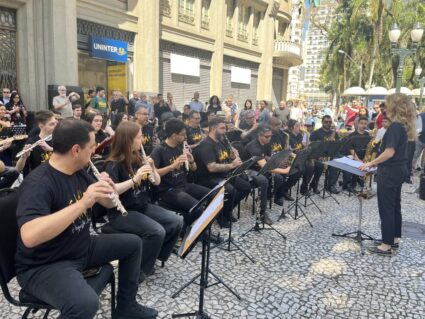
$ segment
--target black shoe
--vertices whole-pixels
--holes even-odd
[[[215,235],[216,234],[211,234],[210,237],[210,242],[214,244],[218,245],[224,242],[224,238],[220,237],[220,235],[219,234]]]
[[[275,197],[274,202],[275,204],[279,206],[283,206],[284,202],[282,197]]]
[[[217,220],[220,227],[223,228],[230,228],[230,222],[227,220]]]
[[[146,277],[143,271],[141,269],[139,275],[139,281],[138,279],[139,284],[143,282],[146,278]]]
[[[232,223],[234,223],[238,221],[238,219],[232,216],[231,219]]]
[[[294,201],[294,197],[293,199],[287,192],[284,192],[283,195],[284,199],[286,199],[288,201]]]
[[[268,225],[272,225],[273,223],[272,219],[270,217],[267,212],[260,212],[261,220],[261,222]]]
[[[383,243],[382,240],[383,239],[376,239],[378,240],[374,240],[374,244],[377,245],[379,245]],[[395,243],[391,245],[391,248],[394,249],[399,249],[399,243]]]
[[[374,246],[376,245],[372,246],[366,247],[368,251],[372,253],[377,254],[384,256],[391,256],[392,252],[392,250],[390,249],[386,250],[382,250],[377,247],[379,246]]]
[[[320,192],[317,185],[310,185],[309,189],[313,191],[314,194],[320,194]]]
[[[122,307],[117,307],[112,317],[114,319],[127,319],[134,318],[145,319],[153,319],[157,317],[158,313],[158,311],[152,308],[147,307],[141,305],[136,302],[134,302],[130,304],[130,305]]]
[[[300,191],[301,195],[305,196],[307,197],[311,195],[309,190],[306,188],[305,189],[301,189]]]
[[[354,189],[356,188],[351,187],[347,187],[347,189],[346,190],[350,193],[355,194],[358,192]]]
[[[338,194],[341,192],[334,186],[332,186],[328,188],[328,191],[333,194]]]
[[[409,184],[413,184],[411,177],[407,177],[405,181],[405,182]]]

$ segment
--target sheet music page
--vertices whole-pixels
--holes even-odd
[[[358,169],[365,163],[358,161],[354,160],[347,157],[341,157],[343,158],[334,159],[334,161],[339,163],[344,164]],[[374,168],[370,168],[365,171],[370,172],[371,172],[376,170],[377,168],[375,166]]]

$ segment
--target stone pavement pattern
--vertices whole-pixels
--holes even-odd
[[[383,318],[425,318],[425,281],[424,277],[425,247],[424,242],[403,237],[400,251],[390,258],[372,255],[367,253],[362,257],[356,243],[348,239],[330,237],[333,232],[341,233],[355,230],[357,226],[358,202],[356,198],[341,194],[336,196],[340,205],[330,198],[323,200],[315,196],[316,203],[322,208],[323,213],[312,207],[307,208],[307,214],[314,226],[310,227],[304,218],[296,220],[287,218],[273,225],[287,237],[286,241],[272,231],[259,233],[254,232],[243,238],[239,237],[255,223],[250,210],[250,200],[242,205],[242,218],[234,227],[235,240],[257,263],[252,263],[238,251],[229,252],[218,249],[213,250],[211,256],[211,270],[239,293],[244,300],[240,301],[221,285],[208,288],[205,298],[205,310],[214,318]],[[156,273],[140,285],[138,296],[139,301],[160,311],[159,318],[171,318],[171,314],[196,310],[199,287],[191,284],[177,299],[171,299],[170,295],[200,271],[200,244],[184,261],[173,255],[163,268],[157,267]],[[402,199],[403,220],[425,224],[425,202],[418,199],[413,186],[404,184]],[[380,237],[376,197],[364,203],[363,231],[375,237]],[[0,318],[20,318],[24,310],[9,305],[1,294],[0,299]],[[96,318],[110,318],[109,295],[104,292],[101,297],[101,309]],[[280,207],[273,206],[272,217],[276,220],[280,213]],[[11,285],[15,294],[18,288],[15,280]],[[42,313],[37,313],[33,318],[42,318]],[[58,317],[55,311],[49,318]],[[222,230],[222,235],[228,234]]]

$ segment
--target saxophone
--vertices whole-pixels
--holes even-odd
[[[375,129],[370,133],[371,139],[367,145],[365,155],[363,160],[364,164],[372,161],[376,158],[377,153],[376,152],[375,145],[376,147],[377,142],[375,141],[376,129]],[[366,174],[363,179],[364,181],[365,194],[366,194],[370,193],[369,189],[369,185],[371,180],[372,175],[370,174]]]

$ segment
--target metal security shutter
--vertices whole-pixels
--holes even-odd
[[[282,99],[283,76],[283,70],[281,69],[273,69],[272,89],[272,102],[274,106],[277,106]]]
[[[228,96],[233,94],[235,101],[239,106],[243,105],[246,99],[251,99],[255,105],[256,98],[258,74],[258,64],[253,62],[247,61],[242,60],[231,57],[225,56],[223,60],[223,68],[222,91],[222,98],[223,100]],[[248,84],[235,83],[231,82],[231,66],[236,66],[238,67],[251,69],[251,82],[248,86]]]
[[[160,46],[160,91],[165,97],[168,91],[173,94],[174,100],[178,109],[182,110],[184,104],[190,102],[194,92],[198,91],[200,95],[200,101],[204,103],[209,100],[210,94],[210,78],[211,52],[197,49],[165,41],[161,41]],[[174,53],[200,59],[200,77],[195,77],[176,74],[171,74],[170,69],[170,53]]]

